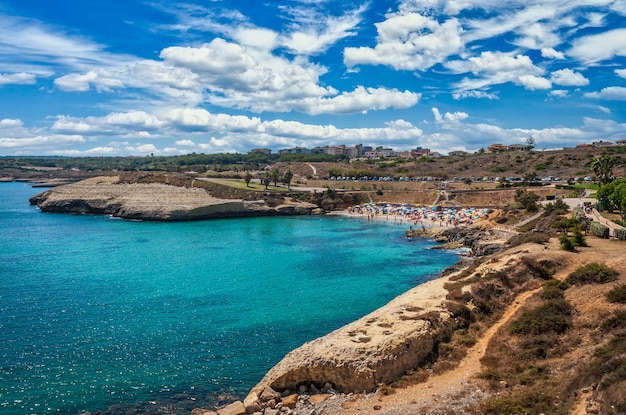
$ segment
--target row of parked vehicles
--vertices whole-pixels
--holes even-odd
[[[382,177],[376,176],[365,176],[359,177],[351,176],[332,176],[330,177],[323,177],[322,180],[341,181],[383,181],[388,182],[392,181],[409,182],[420,182],[447,181],[440,177],[423,177],[393,176],[386,176]],[[468,178],[462,177],[454,177],[449,181],[463,183],[469,179],[472,182],[509,182],[513,183],[518,182],[523,182],[524,178],[518,176],[506,177],[501,177],[485,176],[483,177],[472,177]],[[543,177],[535,177],[533,181],[546,183],[559,182],[563,181],[560,177],[548,176]],[[571,179],[573,181],[578,181],[591,182],[594,180],[588,176],[583,178]]]

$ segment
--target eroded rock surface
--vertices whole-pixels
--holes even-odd
[[[125,219],[178,221],[213,218],[305,214],[319,213],[316,205],[308,203],[287,201],[279,206],[270,206],[263,200],[222,199],[212,196],[206,189],[194,187],[183,187],[160,183],[121,183],[117,177],[97,177],[66,185],[56,187],[39,194],[30,199],[30,203],[37,206],[45,212],[88,214],[108,214]]]
[[[381,384],[388,383],[398,379],[408,370],[415,368],[429,356],[435,343],[445,337],[456,324],[456,319],[446,307],[444,284],[448,278],[439,278],[419,286],[397,298],[385,306],[362,318],[327,335],[307,343],[286,355],[284,359],[269,371],[257,386],[253,388],[246,401],[251,402],[259,399],[265,388],[270,387],[276,391],[297,390],[300,385],[320,385],[331,384],[336,391],[347,393],[354,392],[373,391]]]

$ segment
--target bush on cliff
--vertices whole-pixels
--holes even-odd
[[[603,264],[597,263],[590,263],[579,268],[568,275],[565,281],[570,284],[575,285],[575,284],[582,285],[595,283],[600,284],[611,282],[616,280],[619,274],[617,271]]]

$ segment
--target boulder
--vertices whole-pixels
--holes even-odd
[[[222,408],[217,410],[217,415],[246,415],[246,410],[243,403],[240,401],[236,401]]]
[[[287,407],[291,409],[295,408],[299,398],[297,394],[292,394],[288,396],[284,398],[283,397],[282,403],[283,407]]]

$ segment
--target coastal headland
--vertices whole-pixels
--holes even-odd
[[[86,214],[107,214],[125,219],[153,221],[177,221],[235,217],[310,214],[318,214],[322,212],[317,205],[303,201],[296,201],[288,197],[272,194],[260,194],[254,199],[244,193],[225,196],[213,195],[206,182],[186,180],[176,176],[150,175],[122,175],[120,176],[105,176],[90,178],[74,183],[54,187],[31,198],[30,203],[38,206],[43,212]]]
[[[552,224],[568,212],[527,214],[518,209],[488,209],[480,219],[458,226],[452,222],[413,230],[410,236],[430,237],[443,242],[442,248],[467,248],[474,256],[464,256],[457,266],[443,272],[440,277],[409,291],[383,307],[346,326],[293,350],[268,372],[243,400],[220,408],[196,408],[192,415],[264,414],[420,414],[506,414],[527,413],[564,414],[624,414],[626,382],[622,372],[626,364],[625,329],[626,305],[609,299],[609,293],[623,289],[626,283],[626,259],[623,241],[602,239],[588,234],[586,242],[572,252],[563,250]],[[133,219],[158,220],[185,220],[239,215],[246,199],[232,199],[232,193],[208,192],[193,182],[166,183],[173,177],[156,179],[136,176],[131,181],[114,175],[57,187],[35,197],[31,202],[48,211],[82,213],[105,213]],[[591,278],[592,283],[578,283],[571,275],[591,264],[594,275],[602,275],[601,266],[615,271],[614,279]],[[322,196],[314,203],[306,201],[305,208],[281,208],[285,214],[320,212]],[[264,208],[290,205],[292,196],[274,195],[263,200]],[[358,218],[390,221],[389,212],[371,217],[361,212]],[[346,207],[346,200],[337,198],[332,205]],[[401,215],[408,229],[410,219]]]

